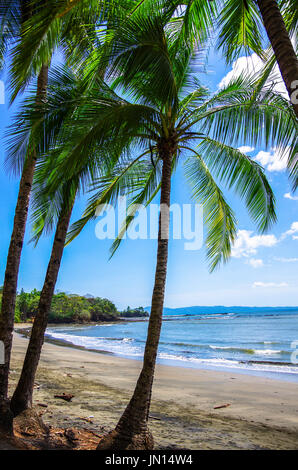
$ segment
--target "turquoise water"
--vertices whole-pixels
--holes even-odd
[[[232,370],[237,372],[268,376],[281,379],[298,381],[298,366],[293,363],[295,347],[298,352],[298,312],[285,313],[277,312],[264,314],[256,312],[252,314],[213,314],[164,316],[158,358],[159,363],[187,367],[224,370]],[[148,325],[146,321],[128,321],[126,322],[87,326],[62,326],[52,327],[47,330],[48,336],[90,349],[109,352],[127,358],[142,359]],[[292,343],[297,342],[296,346]]]

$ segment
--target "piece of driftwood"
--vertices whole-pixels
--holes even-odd
[[[231,406],[231,404],[227,403],[228,404],[219,405],[214,407],[214,409],[218,409],[225,408]]]
[[[93,424],[93,420],[89,418],[82,417],[80,418],[79,419],[89,423]]]
[[[75,395],[69,394],[62,393],[64,394],[60,395],[54,395],[54,398],[57,398],[62,399],[68,402],[70,402],[74,396]]]

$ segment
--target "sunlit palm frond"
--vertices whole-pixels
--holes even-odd
[[[257,53],[260,57],[264,56],[263,51],[266,46],[264,43],[265,37],[264,30],[256,3],[252,0],[229,0],[225,2],[219,18],[219,28],[220,30],[218,43],[218,47],[222,49],[227,61],[230,63],[237,59],[243,52],[248,55],[253,52]]]
[[[275,204],[275,197],[266,177],[263,168],[249,157],[236,149],[206,137],[198,146],[198,152],[203,155],[206,162],[212,174],[221,181],[224,182],[227,188],[232,189],[245,201],[247,208],[251,217],[261,232],[267,229],[276,221]]]
[[[207,229],[206,245],[207,247],[207,256],[210,262],[210,270],[212,271],[222,262],[226,262],[230,256],[232,245],[236,236],[236,220],[232,210],[225,200],[222,192],[217,185],[203,159],[197,154],[188,158],[185,164],[186,168],[186,176],[192,189],[192,197],[198,203],[203,204],[204,210],[204,219]]]
[[[121,163],[117,166],[108,174],[94,181],[91,190],[93,189],[94,193],[89,200],[86,209],[83,214],[81,219],[72,224],[69,231],[67,239],[67,243],[70,243],[82,230],[86,224],[100,214],[104,209],[107,204],[115,204],[117,200],[118,196],[134,191],[141,186],[144,179],[144,168],[148,169],[148,165],[152,164],[142,158],[150,152],[146,151],[131,161]]]

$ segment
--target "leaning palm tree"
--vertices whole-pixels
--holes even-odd
[[[0,427],[12,433],[12,418],[7,400],[8,382],[14,315],[18,273],[27,217],[31,188],[36,161],[36,157],[34,143],[31,139],[25,152],[23,166],[14,218],[13,229],[8,252],[3,288],[0,318],[0,338],[3,342],[5,347],[5,363],[0,365]],[[17,1],[13,2],[1,1],[0,10],[1,29],[4,31],[0,41],[0,62],[3,58],[8,47],[24,34],[27,24],[31,19],[34,14],[35,8],[32,1],[27,1],[21,2]],[[45,103],[48,72],[48,62],[43,62],[39,65],[36,92],[35,107],[41,109]]]
[[[15,416],[32,405],[33,384],[39,360],[52,299],[63,251],[63,246],[69,221],[73,199],[64,195],[61,213],[58,217],[56,232],[50,260],[40,300],[19,382],[11,400],[10,406]],[[34,29],[30,28],[30,36],[26,35],[18,59],[18,63],[23,65],[18,69],[23,79],[19,83],[26,83],[30,74],[30,64],[34,57],[35,51],[39,44],[39,35],[43,36],[44,32],[53,27],[59,18],[70,12],[78,15],[78,7],[82,9],[81,14],[85,17],[85,10],[93,12],[90,4],[84,0],[79,0],[74,4],[69,5],[64,2],[48,2],[47,8],[41,14]],[[56,94],[56,104],[53,103],[53,97],[50,98],[52,102],[49,111],[44,110],[43,114],[34,118],[34,140],[40,142],[36,127],[38,122],[43,124],[46,120],[47,133],[42,127],[41,137],[54,135],[56,127],[67,126],[65,121],[67,110],[73,120],[73,109],[83,102],[73,88],[69,91],[69,77],[64,75],[67,83],[68,96],[61,96],[61,81]],[[101,21],[105,24],[101,36],[109,38],[110,29],[113,24],[114,31],[118,24],[122,24],[141,7],[143,2],[137,2],[129,0],[116,5],[112,2],[101,5],[102,11]],[[207,37],[206,22],[210,27],[211,17],[208,13],[213,9],[208,7],[207,12],[203,9],[196,13],[197,28],[188,35],[189,40],[195,35],[202,43]],[[96,85],[98,78],[103,77],[107,63],[95,62],[88,74],[87,85],[91,84],[93,94],[97,92],[96,88],[92,87],[92,83]],[[159,4],[163,8],[165,18],[171,18],[176,9],[176,4],[165,0]],[[13,138],[17,140],[12,147],[14,158],[19,152],[18,142],[24,140],[24,133],[17,129],[13,133]],[[89,160],[84,166],[95,163],[104,150],[103,144],[100,150],[90,156],[90,147],[87,155]],[[92,27],[95,17],[90,26],[82,24],[81,26],[87,35],[91,33],[91,38],[96,42],[97,38]],[[47,199],[53,199],[55,191],[61,192],[56,178],[56,190],[50,194],[47,194]],[[50,213],[47,208],[45,220],[43,219],[44,213],[38,222],[48,220]],[[110,165],[115,165],[115,160],[111,158],[111,150],[108,151]],[[26,113],[22,108],[21,117],[16,121],[23,121]],[[28,56],[26,45],[29,39],[30,43],[30,53]],[[72,180],[67,183],[68,188],[73,187],[74,182]],[[92,51],[87,63],[94,61]],[[32,132],[32,124],[30,118],[28,131]],[[83,99],[86,99],[86,90],[80,90],[83,95]],[[71,177],[77,180],[78,176],[78,171],[76,166],[76,174]],[[113,142],[114,152],[117,160],[116,144]],[[99,2],[93,2],[97,8],[101,7]],[[43,143],[42,147],[44,152],[48,146]],[[64,187],[64,176],[59,184]],[[74,29],[71,21],[69,29]],[[83,45],[76,46],[81,50]],[[185,33],[185,27],[180,30]],[[107,144],[108,132],[105,138]],[[66,138],[60,135],[60,140]],[[62,101],[65,106],[61,109]],[[45,174],[49,174],[48,167]],[[100,56],[97,51],[96,58]],[[87,40],[82,40],[84,45]],[[100,170],[102,174],[104,166]],[[36,213],[40,214],[39,208]],[[180,41],[176,41],[178,46]]]
[[[10,408],[15,416],[32,406],[34,383],[43,343],[55,287],[58,276],[73,207],[76,198],[93,179],[108,173],[116,163],[119,155],[116,146],[109,150],[103,145],[99,148],[90,148],[87,157],[75,163],[75,171],[69,179],[63,168],[65,156],[60,154],[53,148],[57,140],[63,140],[64,129],[75,119],[75,114],[79,103],[82,107],[83,101],[98,96],[98,92],[102,92],[101,80],[94,83],[92,89],[84,89],[82,82],[71,70],[65,67],[51,71],[48,89],[48,97],[46,109],[41,114],[32,111],[32,101],[30,98],[20,112],[20,117],[23,121],[23,132],[13,126],[11,130],[11,137],[12,143],[11,150],[12,158],[16,158],[18,145],[15,141],[16,133],[21,141],[26,132],[30,129],[43,152],[39,157],[38,167],[35,174],[33,190],[33,217],[34,235],[33,239],[37,243],[43,233],[50,232],[56,226],[52,250],[47,270],[22,369],[17,385],[10,402]],[[104,143],[108,146],[108,135]],[[55,182],[54,190],[52,186],[53,178]],[[45,126],[49,131],[44,133]]]
[[[290,98],[294,95],[295,89],[297,94],[298,66],[297,53],[291,41],[292,35],[295,43],[297,39],[298,13],[297,0],[288,0],[284,1],[272,0],[226,0],[224,3],[219,0],[217,1],[219,8],[223,6],[219,14],[219,25],[220,29],[219,38],[219,45],[223,50],[225,56],[230,63],[235,60],[244,49],[247,52],[255,52],[261,57],[265,58],[263,49],[264,43],[262,35],[262,31],[264,26]],[[292,99],[292,105],[297,118],[298,116],[298,104],[297,99]]]
[[[41,2],[37,0],[13,1],[2,0],[0,4],[0,24],[5,34],[0,43],[0,61],[5,53],[8,44],[13,44],[12,54],[11,77],[12,101],[33,79],[37,74],[36,99],[33,107],[38,111],[42,110],[45,105],[48,76],[48,69],[53,53],[58,45],[63,46],[67,55],[72,55],[72,61],[81,59],[97,40],[95,29],[102,6],[92,1],[92,8],[87,8],[87,2],[82,2],[85,6],[75,4],[73,9],[64,8],[46,30],[42,28],[44,18],[53,15],[47,2]],[[12,433],[12,419],[7,398],[9,369],[12,343],[12,334],[14,322],[14,315],[18,276],[32,185],[39,150],[29,130],[24,141],[20,142],[18,153],[22,157],[17,160],[16,170],[21,172],[21,176],[12,234],[7,259],[3,289],[0,319],[0,339],[5,343],[5,363],[0,365],[0,426]],[[36,41],[31,44],[33,37]]]
[[[276,145],[282,150],[296,143],[297,127],[294,113],[288,101],[263,86],[262,82],[242,77],[230,83],[227,87],[211,96],[195,79],[195,57],[192,43],[181,40],[179,28],[172,28],[159,8],[151,8],[149,16],[146,5],[129,19],[108,46],[109,64],[107,78],[111,82],[110,95],[100,95],[84,104],[73,121],[61,150],[71,158],[64,160],[64,171],[71,174],[75,162],[87,156],[90,145],[103,145],[108,134],[111,148],[115,145],[123,146],[124,157],[110,174],[94,182],[91,188],[94,192],[81,219],[74,224],[69,232],[68,241],[73,240],[89,220],[96,217],[104,204],[115,201],[115,197],[124,190],[130,196],[131,204],[125,223],[113,245],[113,252],[117,249],[125,231],[133,219],[139,204],[148,204],[160,190],[160,210],[156,271],[143,365],[132,397],[115,429],[100,441],[98,449],[153,449],[153,438],[148,428],[148,420],[154,374],[161,328],[167,269],[171,186],[172,175],[178,163],[185,158],[186,175],[191,185],[194,199],[204,204],[207,232],[206,245],[211,271],[229,258],[231,247],[236,235],[236,218],[217,182],[223,183],[243,198],[252,218],[261,232],[266,231],[276,219],[273,194],[262,167],[234,147],[240,143]],[[100,51],[100,60],[104,60],[104,54]]]
[[[138,2],[131,0],[123,0],[120,7],[116,1],[80,0],[71,3],[67,0],[41,2],[37,0],[15,1],[1,0],[0,5],[0,21],[1,31],[6,32],[0,41],[0,65],[8,44],[12,42],[14,46],[11,70],[11,76],[12,102],[19,93],[24,91],[32,79],[38,74],[36,101],[35,107],[40,110],[45,104],[48,69],[53,53],[58,46],[62,47],[67,58],[70,63],[78,63],[89,53],[93,46],[99,42],[99,37],[102,29],[106,30],[106,23],[115,18],[120,20],[138,7]],[[12,419],[7,398],[9,369],[12,343],[12,336],[18,275],[32,184],[39,151],[29,133],[25,141],[20,143],[19,153],[23,157],[17,161],[16,169],[22,172],[11,240],[8,253],[3,291],[0,320],[0,338],[5,344],[5,364],[0,366],[0,426],[12,432]],[[13,36],[20,30],[20,37]]]

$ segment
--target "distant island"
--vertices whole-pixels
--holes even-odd
[[[260,312],[258,313],[283,312],[293,312],[298,311],[298,306],[296,307],[285,306],[281,307],[259,307],[237,306],[193,306],[189,307],[171,308],[166,307],[162,310],[164,315],[190,315],[213,314],[244,313],[253,313]],[[150,307],[145,307],[145,311],[150,312]]]
[[[129,307],[123,311],[118,311],[114,303],[106,298],[94,297],[90,294],[84,296],[62,292],[54,294],[49,317],[49,323],[59,324],[72,323],[105,322],[121,321],[126,318],[135,318],[148,317],[148,314],[143,307],[132,309]],[[40,291],[34,289],[30,292],[26,292],[22,289],[18,294],[16,299],[15,318],[15,323],[28,322],[32,322],[36,314],[40,296]],[[0,286],[0,305],[2,296],[2,289]]]

